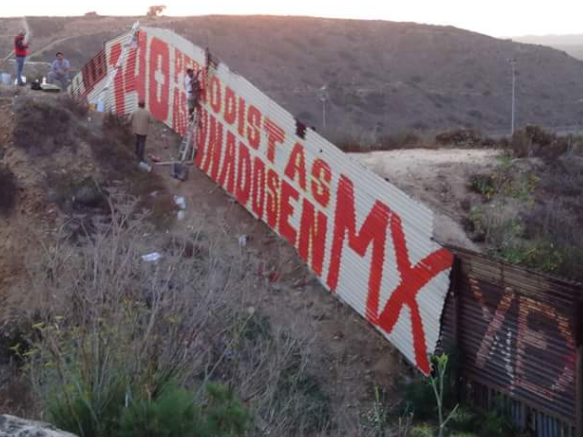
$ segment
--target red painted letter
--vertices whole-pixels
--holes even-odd
[[[328,207],[330,200],[330,186],[332,174],[330,167],[326,162],[318,158],[314,160],[312,167],[312,176],[311,187],[312,195],[316,201],[324,208]]]
[[[290,155],[289,160],[285,169],[285,175],[293,181],[298,183],[302,190],[306,191],[306,168],[304,150],[303,146],[300,143],[296,143]],[[296,177],[300,178],[296,181]]]
[[[303,203],[299,242],[299,246],[298,250],[301,257],[312,269],[320,277],[322,272],[326,239],[327,225],[327,217],[322,213],[318,211],[317,216],[314,206],[305,198]]]
[[[294,214],[294,208],[292,204],[290,204],[290,199],[298,200],[299,194],[291,185],[284,180],[282,184],[279,223],[279,232],[295,247],[297,235],[297,231],[289,224],[289,218]]]
[[[260,220],[263,218],[265,197],[265,165],[259,157],[255,157],[254,161],[253,184],[252,194],[253,200],[252,204],[253,210]]]
[[[285,133],[282,129],[269,119],[267,118],[265,122],[264,128],[267,133],[268,144],[267,157],[270,162],[274,164],[275,156],[275,150],[278,143],[282,143],[285,139]]]
[[[250,195],[251,173],[251,163],[249,149],[243,142],[239,142],[239,154],[237,164],[237,185],[236,194],[237,200],[241,205],[246,206]]]

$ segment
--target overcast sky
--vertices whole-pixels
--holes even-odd
[[[505,36],[559,34],[583,34],[583,0],[479,0],[369,0],[345,1],[300,0],[286,1],[264,0],[214,0],[210,1],[166,0],[155,0],[151,3],[168,5],[167,15],[246,14],[303,15],[343,18],[376,19],[450,25],[495,36]],[[148,3],[136,0],[64,1],[28,0],[21,2],[10,0],[2,0],[0,16],[65,15],[81,15],[89,11],[95,11],[103,15],[140,15],[145,13]]]

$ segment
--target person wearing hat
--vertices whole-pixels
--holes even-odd
[[[51,65],[51,69],[48,75],[48,83],[53,84],[56,82],[59,84],[62,91],[66,91],[68,85],[69,79],[69,75],[70,65],[69,61],[64,58],[64,54],[61,52],[56,52],[56,58]]]
[[[26,32],[25,30],[21,30],[15,38],[14,43],[14,49],[17,67],[17,82],[19,86],[25,86],[22,76],[25,62],[27,54],[28,45],[25,40]]]

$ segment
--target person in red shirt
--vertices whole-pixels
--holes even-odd
[[[22,29],[15,38],[14,44],[14,48],[17,66],[17,82],[19,86],[25,85],[22,78],[23,71],[26,58],[27,54],[28,45],[25,40],[26,32]]]

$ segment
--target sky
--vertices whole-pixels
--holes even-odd
[[[583,0],[411,0],[365,0],[349,1],[295,0],[291,1],[259,0],[214,0],[210,1],[166,0],[154,1],[150,4],[167,4],[166,15],[248,14],[297,15],[338,18],[375,19],[395,21],[408,21],[422,23],[454,26],[498,37],[511,36],[559,34],[583,34]],[[5,0],[0,9],[0,16],[71,15],[81,15],[89,11],[95,11],[101,15],[144,15],[149,4],[138,0],[102,0],[98,2],[85,0],[66,1],[27,0],[23,3]]]

